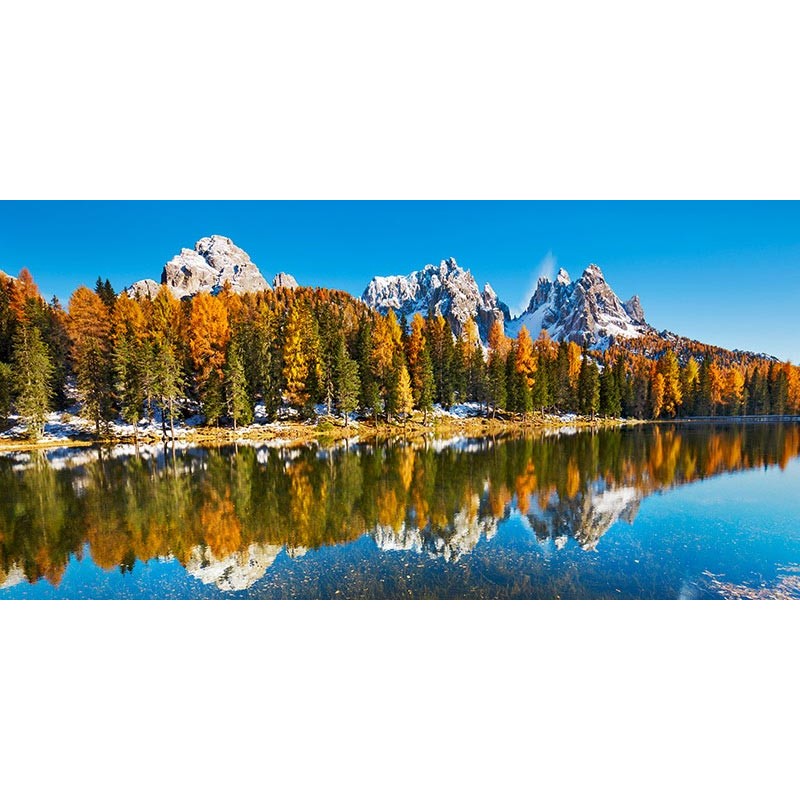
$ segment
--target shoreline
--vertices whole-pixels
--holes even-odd
[[[404,424],[400,422],[380,422],[376,425],[372,420],[361,420],[344,427],[340,418],[323,417],[313,422],[290,422],[265,425],[255,425],[238,429],[214,427],[204,428],[180,428],[174,438],[149,433],[138,437],[138,443],[144,445],[179,443],[214,445],[241,443],[264,443],[277,442],[286,446],[300,446],[314,442],[327,445],[346,439],[370,440],[381,438],[404,438],[412,441],[430,437],[468,436],[473,437],[515,434],[547,434],[567,430],[571,431],[623,427],[645,424],[648,420],[574,417],[565,418],[534,413],[527,418],[473,417],[459,418],[438,416],[430,418],[427,424],[423,425],[421,419],[412,419]],[[22,438],[0,439],[0,453],[41,450],[65,447],[75,448],[135,443],[134,437],[129,434],[109,434],[97,436],[85,433],[75,435],[34,441]]]

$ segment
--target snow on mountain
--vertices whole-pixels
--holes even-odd
[[[510,318],[508,307],[499,301],[492,287],[487,282],[482,292],[469,270],[462,269],[452,257],[436,265],[430,264],[405,276],[374,277],[363,292],[362,299],[366,304],[386,314],[392,308],[398,316],[404,313],[409,321],[416,312],[426,317],[430,311],[441,313],[449,323],[455,335],[459,337],[467,321],[472,318],[476,321],[481,338],[486,341],[493,320],[505,321]]]
[[[213,235],[197,241],[193,250],[184,248],[164,266],[161,277],[161,284],[166,284],[176,298],[181,299],[202,292],[219,293],[227,282],[234,293],[256,292],[270,289],[269,285],[247,253],[226,237]],[[157,284],[149,278],[135,283],[127,290],[130,295],[150,295]]]
[[[581,345],[596,347],[606,347],[613,339],[638,337],[649,330],[638,296],[623,304],[606,281],[599,267],[591,263],[578,280],[572,282],[567,272],[561,269],[554,281],[542,276],[525,312],[508,323],[506,329],[508,336],[515,336],[523,325],[527,328],[532,337],[536,338],[542,329],[546,330],[552,339],[573,341]]]

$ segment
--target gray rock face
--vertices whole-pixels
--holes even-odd
[[[145,298],[154,299],[158,293],[162,285],[151,279],[143,279],[132,284],[126,291],[127,295],[133,298]]]
[[[219,293],[227,282],[234,293],[260,292],[269,289],[269,285],[245,251],[235,245],[229,238],[215,235],[199,240],[196,244],[194,250],[184,249],[166,264],[162,272],[161,282],[167,285],[178,299],[202,292]]]
[[[362,301],[385,314],[392,308],[398,316],[404,313],[408,320],[417,312],[426,317],[430,311],[440,313],[449,323],[455,335],[460,336],[467,321],[472,319],[476,321],[481,338],[486,341],[492,322],[497,319],[502,323],[510,318],[508,307],[500,302],[490,285],[486,284],[482,293],[470,272],[459,267],[453,258],[442,261],[438,266],[430,264],[406,276],[376,277],[372,279],[362,295]]]
[[[640,324],[645,324],[645,318],[643,309],[638,295],[635,295],[623,304],[623,307],[630,317],[636,322]]]
[[[299,285],[296,280],[291,274],[280,272],[274,278],[272,284],[273,288],[276,289],[280,288],[293,289],[299,288]]]
[[[600,268],[593,264],[588,266],[579,280],[572,282],[564,269],[560,270],[554,282],[542,276],[525,312],[507,325],[509,335],[516,335],[524,324],[533,338],[537,337],[542,329],[546,330],[552,339],[573,341],[583,346],[598,347],[608,346],[614,339],[639,337],[649,329],[637,297],[629,301],[633,314],[623,304],[605,280]]]

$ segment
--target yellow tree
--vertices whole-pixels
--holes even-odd
[[[682,401],[682,391],[680,377],[680,369],[676,355],[672,350],[667,350],[658,362],[658,370],[663,375],[664,379],[663,412],[668,415],[674,417]]]
[[[731,407],[731,412],[738,415],[741,411],[744,395],[744,391],[745,381],[744,376],[740,368],[736,366],[732,366],[725,371],[725,389],[726,401]]]
[[[577,343],[570,341],[567,348],[568,366],[568,376],[571,389],[573,393],[577,392],[578,384],[578,380],[580,375],[582,363],[582,354],[580,346]]]
[[[657,418],[661,415],[663,408],[665,392],[665,381],[664,376],[661,372],[657,372],[652,380],[651,391],[651,412],[653,418]]]
[[[536,359],[532,340],[526,327],[523,325],[520,329],[516,340],[515,355],[515,369],[524,379],[529,390],[532,388],[534,381],[534,376],[536,369]]]
[[[317,364],[318,336],[308,308],[304,303],[294,303],[290,308],[284,333],[283,358],[283,374],[287,403],[298,408],[307,407],[311,400],[317,378]]]
[[[100,433],[100,423],[109,419],[111,414],[113,385],[110,354],[111,346],[110,336],[111,322],[108,308],[94,291],[82,286],[77,289],[70,298],[68,328],[78,390],[84,405],[84,413],[95,421],[96,433]]]
[[[207,293],[200,293],[192,299],[189,328],[189,351],[193,364],[199,395],[207,423],[214,424],[223,413],[223,389],[227,347],[230,339],[230,329],[226,306],[219,298]]]
[[[411,383],[409,372],[405,365],[401,365],[397,379],[396,391],[397,395],[395,407],[395,412],[403,418],[404,426],[408,417],[413,412],[413,399]]]

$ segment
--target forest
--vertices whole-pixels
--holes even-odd
[[[159,419],[166,437],[176,421],[200,414],[206,426],[247,426],[257,412],[270,421],[288,408],[301,419],[310,419],[319,405],[344,422],[356,413],[377,423],[417,419],[425,425],[436,404],[447,410],[456,403],[477,403],[488,416],[524,419],[535,413],[573,413],[588,416],[664,419],[691,416],[800,414],[800,368],[764,356],[721,349],[678,337],[648,336],[618,342],[602,352],[583,349],[573,342],[553,342],[543,330],[534,337],[523,327],[515,339],[506,338],[501,323],[495,322],[483,347],[474,322],[456,339],[441,314],[397,319],[392,312],[384,317],[345,292],[320,288],[284,288],[240,295],[226,287],[217,295],[203,293],[179,302],[163,284],[154,298],[116,293],[108,280],[98,279],[94,289],[81,286],[73,292],[65,309],[55,298],[46,303],[27,269],[15,279],[0,274],[0,427],[15,413],[26,423],[31,438],[41,436],[48,414],[81,403],[81,416],[91,420],[99,437],[116,418],[135,426],[144,418]]]

